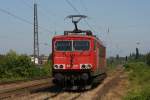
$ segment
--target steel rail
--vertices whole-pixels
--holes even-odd
[[[4,99],[13,98],[13,97],[18,95],[20,94],[24,94],[29,93],[42,89],[50,87],[52,84],[52,78],[48,78],[46,79],[42,79],[38,80],[28,81],[23,83],[23,82],[18,84],[16,83],[8,84],[4,85],[0,85],[0,100],[2,99],[2,100]]]

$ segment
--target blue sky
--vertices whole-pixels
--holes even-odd
[[[87,20],[90,25],[95,30],[95,34],[102,39],[107,48],[107,56],[112,56],[119,54],[122,56],[129,55],[130,53],[135,51],[136,46],[138,46],[141,53],[146,53],[150,51],[150,9],[150,0],[68,0],[76,7],[80,13],[88,16]],[[38,4],[38,14],[39,24],[42,28],[39,29],[40,54],[44,54],[48,55],[51,51],[51,39],[54,35],[55,31],[58,34],[62,34],[64,30],[72,30],[73,26],[69,20],[65,20],[65,16],[72,14],[78,14],[75,10],[69,6],[66,0],[36,0]],[[0,53],[5,53],[12,49],[19,53],[23,53],[32,54],[33,50],[33,26],[30,24],[21,21],[0,11]],[[33,24],[33,0],[0,0],[0,9],[4,9],[22,18],[27,20]],[[83,29],[90,29],[86,23],[82,21],[79,26]],[[108,26],[111,32],[107,33]],[[135,44],[140,41],[139,45]],[[49,45],[45,45],[46,42]]]

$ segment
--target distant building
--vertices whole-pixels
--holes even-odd
[[[39,64],[39,65],[47,63],[49,57],[44,55],[40,55],[38,60],[38,58],[35,58],[35,64]],[[32,62],[34,62],[34,58],[32,54],[30,57]]]
[[[35,58],[35,64],[39,64],[39,59],[37,58]],[[34,57],[31,56],[31,62],[34,62]]]
[[[42,64],[43,64],[47,63],[48,59],[48,56],[42,55],[39,57],[39,63]]]

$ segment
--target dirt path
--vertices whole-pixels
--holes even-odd
[[[110,73],[109,73],[107,78],[95,88],[88,91],[72,92],[67,92],[59,88],[54,86],[44,90],[37,91],[32,93],[28,93],[25,95],[19,96],[14,98],[14,100],[121,100],[124,95],[126,91],[126,89],[128,85],[127,76],[122,66],[118,66],[117,69]]]
[[[110,76],[107,78],[108,79],[104,81],[104,85],[102,84],[100,89],[98,91],[96,97],[93,98],[96,100],[121,100],[126,92],[128,84],[128,79],[126,78],[128,78],[126,73],[125,73],[123,68],[122,66],[118,66],[117,70]]]

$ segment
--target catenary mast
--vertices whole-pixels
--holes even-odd
[[[34,52],[33,50],[34,54],[34,63],[37,64],[38,64],[39,56],[39,45],[38,32],[38,21],[37,8],[37,4],[34,0]]]

